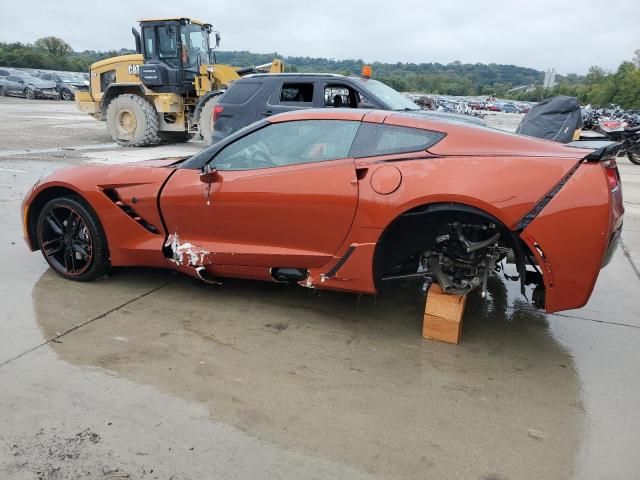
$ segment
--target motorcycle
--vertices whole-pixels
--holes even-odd
[[[633,164],[640,165],[640,126],[629,127],[627,122],[620,120],[601,120],[599,123],[599,128],[610,140],[622,143],[620,153],[626,153],[627,157]]]
[[[583,130],[587,131],[585,136],[590,138],[603,137],[622,144],[619,154],[626,154],[627,157],[633,164],[640,165],[640,117],[636,114],[626,112],[619,107],[615,106],[610,112],[603,112],[587,108],[583,113]]]

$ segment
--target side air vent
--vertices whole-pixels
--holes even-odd
[[[554,188],[550,191],[536,204],[533,207],[520,221],[517,225],[518,230],[524,230],[546,206],[567,182],[579,167],[582,162],[578,162],[561,180]]]
[[[148,222],[139,216],[133,208],[123,202],[115,189],[105,189],[103,191],[106,196],[127,215],[139,224],[144,228],[150,232],[158,234],[158,229],[153,225]]]

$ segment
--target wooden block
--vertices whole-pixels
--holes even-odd
[[[438,284],[433,284],[430,288],[428,292],[423,323],[423,337],[455,344],[459,343],[461,337],[463,316],[466,304],[466,295],[456,295],[443,293]]]

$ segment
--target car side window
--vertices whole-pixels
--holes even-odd
[[[269,168],[326,161],[347,158],[360,123],[359,121],[330,120],[301,120],[270,124],[239,139],[226,147],[215,156],[210,165],[219,170],[245,170]]]
[[[445,134],[440,132],[408,127],[374,123],[367,123],[363,122],[356,136],[349,154],[352,157],[357,158],[424,151],[444,138]]]
[[[8,75],[7,80],[13,82],[18,82],[20,80],[19,77],[13,76],[9,76]]]
[[[325,108],[357,108],[359,101],[359,92],[348,86],[340,84],[329,84],[325,86],[324,93],[324,104]]]
[[[273,105],[290,106],[311,107],[313,104],[314,82],[285,82],[270,98],[269,103]]]
[[[246,81],[244,82],[234,83],[232,87],[227,90],[222,100],[224,103],[238,105],[243,104],[250,100],[253,96],[262,86],[262,82],[257,81],[255,82]]]
[[[51,75],[49,74],[44,74],[40,77],[44,80],[51,80]]]

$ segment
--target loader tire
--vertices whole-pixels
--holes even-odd
[[[205,103],[205,104],[202,108],[199,119],[198,126],[200,135],[207,145],[210,145],[212,143],[213,123],[213,112],[214,108],[218,101],[220,96],[216,95]]]
[[[113,99],[109,104],[107,110],[107,127],[114,141],[120,145],[125,146],[146,146],[155,145],[159,143],[161,139],[158,133],[158,121],[157,114],[152,104],[142,97],[132,94],[122,94]]]

